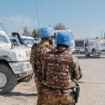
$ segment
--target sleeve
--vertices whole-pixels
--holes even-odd
[[[35,68],[35,53],[36,49],[35,51],[35,45],[33,45],[31,49],[31,50],[30,63],[32,64],[33,72]]]
[[[72,58],[72,64],[70,65],[74,65],[72,67],[73,73],[72,71],[73,75],[73,78],[77,80],[81,79],[82,78],[82,74],[81,70],[78,59],[74,56]]]

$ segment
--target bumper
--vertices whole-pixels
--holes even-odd
[[[19,80],[27,77],[32,76],[33,72],[34,71],[27,71],[29,72],[19,73],[21,74],[16,74],[17,79]]]
[[[96,54],[99,55],[105,55],[105,50],[99,50],[101,51],[97,51]]]
[[[80,53],[85,53],[85,49],[80,49]]]
[[[78,53],[85,53],[85,50],[81,50],[77,49],[73,52]]]
[[[77,49],[73,52],[78,53],[80,53],[80,51],[81,50]]]
[[[10,66],[14,73],[15,74],[20,74],[32,72],[32,67],[30,63],[28,62],[12,62],[14,63],[9,63]]]

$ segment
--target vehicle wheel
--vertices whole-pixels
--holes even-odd
[[[0,93],[3,94],[10,92],[16,85],[17,83],[17,79],[15,75],[13,74],[11,70],[8,66],[4,64],[0,64]]]
[[[92,52],[93,56],[96,56],[96,51],[94,49]]]
[[[90,55],[86,49],[85,54],[85,56],[87,57],[91,56]]]

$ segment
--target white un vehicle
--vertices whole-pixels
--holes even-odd
[[[21,81],[25,79],[26,78],[30,78],[28,77],[32,76],[32,68],[29,62],[30,54],[30,50],[29,48],[19,47],[14,47],[11,42],[8,36],[4,31],[0,31],[0,93],[6,93],[11,91],[16,85],[19,80],[21,80]]]
[[[105,55],[105,39],[97,39],[93,40],[88,40],[85,44],[85,55],[88,57],[91,55],[98,57],[98,56]]]

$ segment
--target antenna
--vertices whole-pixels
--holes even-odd
[[[104,40],[105,38],[105,31],[104,33]]]
[[[101,32],[101,38],[102,40],[103,31],[102,29]]]
[[[4,27],[0,21],[0,24],[2,28],[6,33],[8,36],[8,34],[5,28]]]
[[[36,14],[37,18],[37,24],[39,29],[40,29],[40,25],[39,14],[38,7],[37,0],[36,0],[35,5]]]

